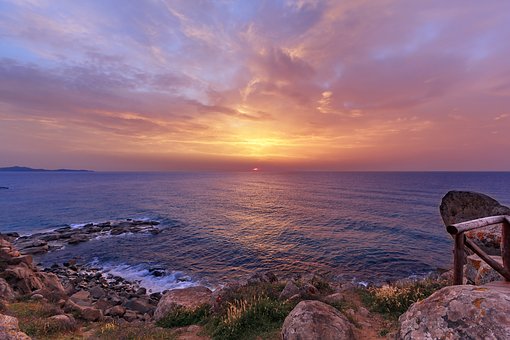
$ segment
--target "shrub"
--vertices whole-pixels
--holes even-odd
[[[254,338],[262,332],[269,332],[279,328],[294,306],[290,304],[266,297],[259,296],[248,300],[237,300],[229,304],[225,314],[211,320],[208,326],[209,331],[214,339],[245,339]]]
[[[387,284],[380,287],[371,287],[360,290],[360,294],[364,303],[373,311],[380,313],[388,317],[396,319],[408,309],[413,303],[426,298],[437,290],[446,286],[448,282],[429,279],[417,280],[419,281],[401,283]]]

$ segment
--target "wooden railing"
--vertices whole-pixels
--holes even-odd
[[[491,267],[504,277],[506,281],[510,281],[510,216],[500,215],[502,216],[492,216],[464,222],[447,226],[447,230],[454,238],[454,285],[459,285],[463,284],[463,274],[465,259],[465,254],[464,247],[469,248]],[[478,245],[464,235],[465,232],[472,230],[489,226],[495,224],[503,224],[502,231],[501,247],[502,265],[496,261],[479,248]]]

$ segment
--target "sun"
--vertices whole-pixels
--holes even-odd
[[[251,170],[255,172],[259,171],[259,169],[260,168],[256,167]]]

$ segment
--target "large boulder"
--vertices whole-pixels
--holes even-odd
[[[306,300],[299,303],[286,318],[283,325],[281,333],[282,339],[287,340],[328,340],[355,339],[352,325],[343,314],[334,308],[322,302],[313,300]]]
[[[445,225],[449,225],[453,224],[490,216],[503,215],[510,215],[510,208],[502,205],[496,200],[486,195],[480,193],[464,191],[449,191],[443,198],[440,207],[440,212]],[[501,224],[466,232],[466,236],[471,239],[489,255],[500,255],[501,231]]]
[[[212,292],[210,289],[202,286],[197,286],[181,289],[177,289],[171,290],[164,294],[158,304],[154,314],[154,319],[158,321],[177,308],[194,309],[209,303],[211,298]]]
[[[464,285],[446,287],[436,292],[426,299],[412,305],[399,319],[400,326],[397,335],[398,339],[505,339],[510,339],[510,295],[508,291],[493,288]]]
[[[0,339],[5,340],[30,340],[31,338],[24,333],[19,330],[18,320],[14,317],[6,315],[0,314]]]

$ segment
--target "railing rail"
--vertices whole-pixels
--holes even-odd
[[[463,282],[463,276],[465,257],[464,247],[468,248],[478,255],[484,261],[491,267],[504,277],[506,281],[510,281],[510,216],[501,215],[482,218],[455,224],[447,226],[447,230],[454,238],[454,285],[461,285]],[[503,266],[488,255],[476,245],[477,244],[465,237],[465,232],[489,226],[502,223],[501,255],[503,262]]]

